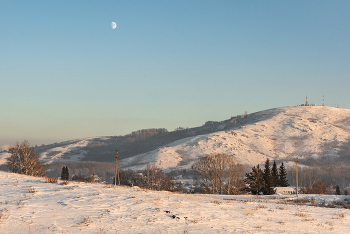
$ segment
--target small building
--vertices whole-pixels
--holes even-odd
[[[296,194],[296,188],[294,187],[275,187],[276,191],[276,194],[288,195],[292,194]]]

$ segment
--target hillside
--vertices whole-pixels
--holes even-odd
[[[0,172],[0,227],[1,233],[139,233],[260,233],[347,233],[350,228],[350,210],[338,207],[334,208],[325,208],[334,204],[348,203],[348,196],[330,196],[301,195],[299,202],[293,202],[294,196],[282,196],[222,195],[193,195],[151,191],[138,188],[116,187],[98,184],[71,182],[66,185],[45,183],[43,179],[4,172]],[[302,201],[312,201],[315,206],[306,206]]]
[[[211,133],[223,130],[239,128],[239,127],[266,119],[278,113],[278,109],[274,109],[267,112],[259,112],[247,115],[236,116],[224,121],[208,121],[202,126],[193,128],[189,128],[168,132],[164,129],[150,129],[137,131],[123,136],[92,137],[67,141],[48,145],[35,146],[35,152],[39,154],[43,163],[48,164],[55,162],[66,161],[75,161],[79,160],[83,161],[114,162],[115,158],[115,150],[118,149],[119,153],[118,158],[122,160],[129,157],[148,152],[175,141],[189,137]],[[6,150],[8,146],[3,146],[3,151],[0,150],[0,163],[4,162],[4,158],[8,156]],[[143,134],[146,130],[147,134]]]
[[[215,122],[211,121],[206,122],[203,126],[169,132],[163,129],[143,130],[124,136],[100,137],[93,137],[40,146],[34,149],[40,154],[42,162],[48,164],[56,162],[75,161],[114,162],[116,148],[119,152],[119,165],[123,168],[131,168],[137,170],[143,169],[147,163],[153,163],[166,170],[190,168],[194,160],[205,154],[219,152],[235,155],[241,163],[252,165],[264,162],[268,158],[278,161],[294,161],[296,157],[302,160],[313,159],[327,160],[332,159],[346,160],[350,152],[349,148],[350,130],[350,110],[337,108],[317,106],[295,106],[289,107],[277,108],[234,117],[227,120]],[[0,163],[4,163],[7,155],[6,150],[3,146],[0,152]]]
[[[310,158],[319,159],[332,158],[339,157],[343,153],[342,149],[347,145],[350,138],[350,110],[336,108],[316,106],[299,106],[295,107],[287,107],[270,110],[262,112],[270,116],[270,118],[249,122],[237,128],[233,128],[227,129],[227,126],[221,127],[228,130],[217,131],[213,133],[200,135],[179,140],[153,151],[138,155],[122,160],[120,164],[122,167],[135,169],[136,170],[141,169],[148,163],[154,163],[158,166],[164,169],[187,169],[191,167],[192,162],[204,154],[215,153],[225,153],[236,156],[239,161],[244,164],[253,165],[264,162],[267,158],[278,161],[294,161],[297,157],[302,160]],[[247,119],[256,114],[245,116]]]

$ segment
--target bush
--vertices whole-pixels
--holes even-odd
[[[71,181],[86,182],[87,180],[87,178],[83,175],[73,175],[71,179]]]
[[[57,183],[58,179],[57,181],[57,178],[44,177],[44,181],[47,183]]]
[[[61,185],[68,185],[69,183],[69,181],[65,181],[61,182]]]
[[[325,183],[320,179],[319,178],[316,182],[312,183],[307,186],[303,188],[301,188],[301,193],[306,194],[331,194],[331,190],[334,186],[334,182],[327,183],[325,186]]]
[[[162,170],[154,165],[152,165],[152,166],[148,164],[141,177],[140,176],[140,181],[138,185],[143,188],[145,188],[155,190],[162,190],[175,192],[175,191],[179,192],[183,190],[182,189],[181,185],[174,182],[171,176],[165,176]]]

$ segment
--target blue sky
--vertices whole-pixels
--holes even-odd
[[[322,105],[322,93],[327,106],[338,105],[342,108],[350,108],[350,44],[350,1],[158,1],[0,1],[0,144],[10,144],[27,139],[32,144],[44,144],[92,136],[123,135],[139,129],[164,127],[171,131],[177,127],[190,127],[199,126],[210,120],[223,120],[245,112],[250,113],[266,109],[304,103],[306,93],[311,103]],[[113,20],[119,26],[114,30],[110,27]]]

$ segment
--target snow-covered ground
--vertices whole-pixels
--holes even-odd
[[[1,145],[0,148],[0,165],[5,164],[6,164],[6,158],[9,157],[8,148],[9,150],[9,145]]]
[[[266,113],[270,112],[279,113],[271,118],[255,123],[246,125],[238,129],[217,132],[209,134],[190,137],[176,141],[166,146],[150,152],[138,155],[125,159],[120,162],[121,167],[137,170],[144,169],[148,162],[164,169],[190,169],[193,161],[205,154],[216,153],[225,153],[236,156],[239,162],[250,165],[254,165],[265,162],[267,157],[271,160],[294,160],[295,156],[301,159],[310,157],[331,156],[337,156],[341,145],[350,140],[350,110],[337,108],[317,106],[296,106],[294,107],[285,107],[265,111]]]
[[[67,185],[45,183],[42,178],[38,178],[3,172],[0,172],[0,233],[348,233],[350,229],[350,210],[342,208],[327,208],[289,203],[293,196],[253,196],[249,195],[235,196],[177,194],[168,192],[160,192],[144,190],[139,188],[113,187],[106,185],[71,182]],[[323,201],[327,203],[344,200],[345,196],[303,196],[307,198],[314,198],[316,204]]]

